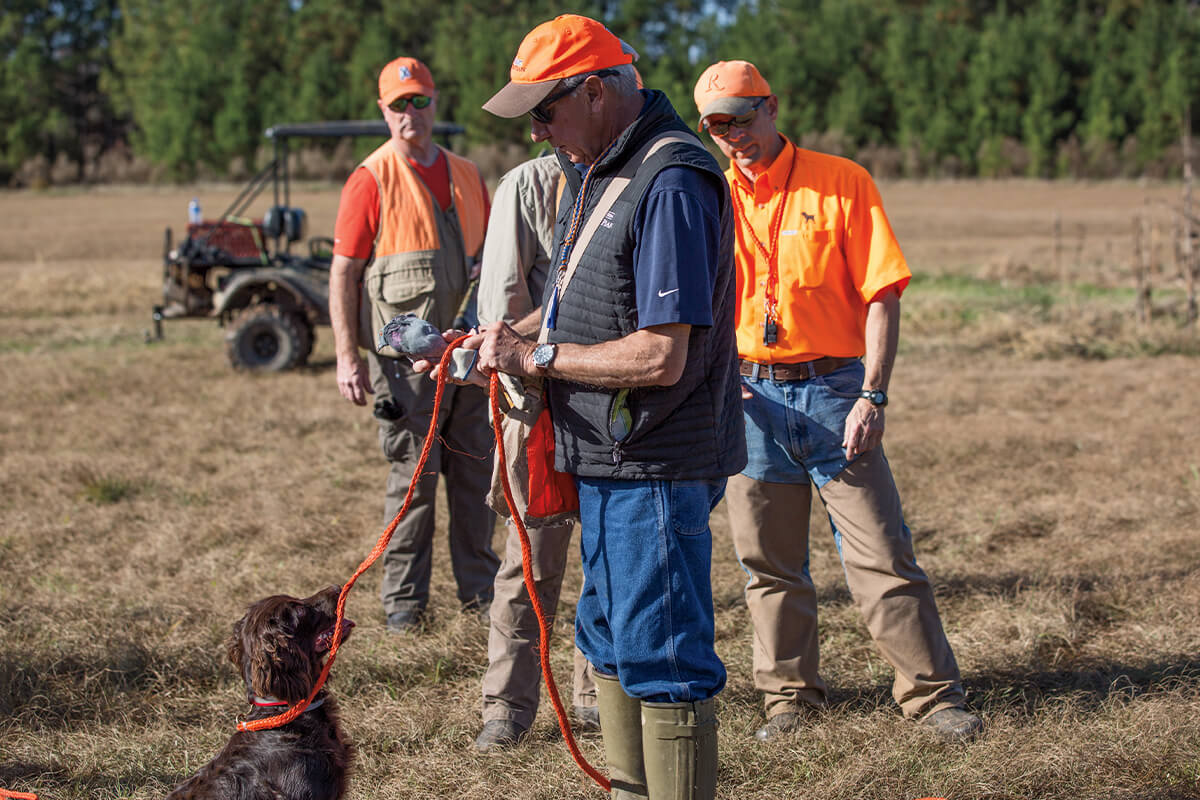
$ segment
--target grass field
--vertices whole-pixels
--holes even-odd
[[[713,515],[717,647],[730,672],[720,711],[720,798],[1165,799],[1200,797],[1200,336],[1177,322],[1184,297],[1164,243],[1155,277],[1155,317],[1142,327],[1133,321],[1132,223],[1178,197],[1178,186],[1050,183],[887,183],[882,194],[917,277],[905,296],[901,354],[892,384],[886,442],[921,562],[931,576],[973,707],[988,725],[970,745],[943,745],[900,716],[889,696],[890,670],[872,646],[845,586],[825,521],[815,513],[813,569],[821,600],[822,667],[837,705],[795,738],[763,746],[750,739],[762,713],[750,676],[750,629],[723,508]],[[384,468],[370,412],[348,405],[336,392],[329,331],[322,328],[311,365],[293,373],[259,376],[232,372],[215,322],[168,322],[164,342],[143,343],[158,294],[162,227],[180,226],[193,193],[212,215],[234,196],[237,186],[184,189],[110,189],[59,194],[0,193],[0,723],[0,788],[37,792],[45,800],[160,797],[218,751],[245,709],[241,682],[223,656],[222,641],[247,604],[273,592],[303,595],[348,578],[380,534]],[[486,632],[476,619],[458,614],[444,541],[435,554],[433,622],[424,636],[397,638],[383,632],[376,567],[359,580],[347,606],[358,627],[337,660],[332,683],[358,754],[350,798],[595,798],[603,795],[576,769],[544,709],[528,745],[497,757],[475,754]],[[338,189],[313,185],[296,193],[316,232],[331,231]],[[556,630],[552,657],[561,683],[569,682],[569,607]],[[602,767],[600,741],[587,737],[583,752]],[[578,595],[578,565],[569,574],[565,603]]]

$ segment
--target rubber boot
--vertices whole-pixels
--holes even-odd
[[[616,678],[593,671],[602,737],[611,785],[610,797],[614,800],[634,800],[647,798],[646,780],[643,762],[643,748],[640,701],[627,695]]]
[[[688,703],[641,703],[643,724],[642,731],[646,781],[650,800],[713,800],[716,792],[717,772],[717,737],[716,700],[708,700]]]

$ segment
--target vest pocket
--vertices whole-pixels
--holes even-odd
[[[389,256],[373,264],[364,277],[364,292],[369,303],[369,312],[371,323],[371,345],[379,354],[398,358],[403,355],[389,346],[380,346],[379,339],[383,327],[396,316],[408,313],[427,320],[433,310],[435,285],[434,268],[436,253],[431,251],[406,253],[399,257]]]

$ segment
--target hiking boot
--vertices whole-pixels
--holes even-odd
[[[503,719],[494,719],[486,722],[475,741],[476,750],[481,753],[496,752],[514,747],[528,735],[528,729],[511,720]]]
[[[411,634],[419,632],[424,627],[425,617],[424,609],[417,607],[393,612],[387,615],[386,627],[389,633],[398,634]]]
[[[930,714],[920,721],[920,724],[931,728],[941,739],[952,742],[965,742],[971,740],[982,731],[983,724],[980,718],[960,707],[946,707]]]
[[[573,705],[573,715],[575,722],[575,732],[580,733],[592,733],[600,731],[600,720],[599,711],[597,706],[589,706]]]
[[[758,741],[763,742],[794,733],[801,729],[807,715],[800,711],[785,711],[769,718],[766,723],[755,732],[754,737]]]

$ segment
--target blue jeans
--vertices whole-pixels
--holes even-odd
[[[801,381],[774,382],[766,378],[754,379],[743,377],[742,383],[754,396],[742,402],[747,428],[748,463],[742,474],[755,479],[776,483],[806,483],[811,479],[818,489],[842,472],[849,463],[841,446],[846,418],[857,400],[863,384],[864,367],[861,361],[855,361],[826,375]]]
[[[714,649],[714,623],[710,574],[712,537],[708,522],[711,510],[724,494],[725,479],[701,481],[617,480],[576,477],[580,506],[584,586],[576,611],[576,642],[591,664],[602,673],[617,676],[627,695],[651,702],[694,702],[714,697],[725,685],[726,672]]]

